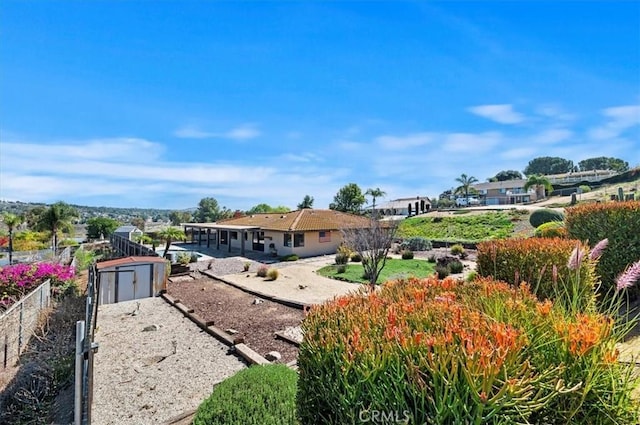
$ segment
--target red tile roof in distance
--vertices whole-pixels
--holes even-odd
[[[304,209],[285,213],[254,214],[249,216],[227,219],[216,222],[221,225],[223,224],[260,227],[264,230],[289,231],[293,231],[302,232],[306,231],[337,230],[344,228],[361,228],[370,226],[370,219],[365,217],[333,210],[313,209]]]

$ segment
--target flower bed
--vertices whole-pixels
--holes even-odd
[[[4,267],[0,269],[0,310],[6,309],[47,279],[51,279],[51,283],[53,287],[60,287],[75,277],[75,271],[73,267],[50,263],[39,263],[37,264],[18,264]]]
[[[591,311],[574,314],[550,300],[538,301],[526,284],[515,286],[483,277],[467,285],[452,279],[427,278],[385,283],[380,291],[341,297],[311,310],[303,323],[305,337],[299,352],[298,413],[302,423],[357,423],[373,416],[406,420],[410,423],[466,423],[473,424],[510,423],[633,423],[638,414],[629,396],[637,380],[631,377],[632,366],[618,363],[615,345],[623,337],[618,325],[610,316]]]

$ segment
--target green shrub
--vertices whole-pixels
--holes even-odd
[[[448,266],[438,265],[435,268],[436,273],[439,279],[443,279],[450,275],[450,269]]]
[[[462,273],[462,272],[464,268],[463,264],[459,261],[454,261],[449,264],[449,269],[452,274],[455,274]]]
[[[305,335],[298,357],[299,374],[297,400],[298,417],[302,424],[359,424],[374,411],[395,412],[407,424],[432,424],[627,424],[636,423],[637,407],[630,396],[639,379],[633,376],[633,365],[618,363],[615,345],[623,336],[612,318],[595,312],[572,315],[551,301],[539,302],[529,291],[528,286],[514,287],[484,277],[470,283],[430,278],[388,282],[372,295],[364,291],[334,299],[311,309],[301,324]]]
[[[530,224],[535,228],[536,228],[545,223],[556,221],[564,221],[564,215],[562,212],[550,209],[537,209],[530,214],[529,220]]]
[[[274,268],[270,268],[267,272],[267,278],[270,280],[274,281],[279,277],[279,273],[278,269]]]
[[[587,193],[591,191],[591,187],[587,185],[580,185],[579,188],[580,189],[582,193]]]
[[[194,253],[193,252],[190,256],[190,262],[193,263],[197,262],[198,260],[198,255]]]
[[[336,272],[340,274],[341,274],[345,273],[347,269],[347,265],[345,264],[338,264],[340,265],[336,265]]]
[[[431,263],[436,263],[437,259],[435,255],[436,254],[430,254],[427,259],[428,262]]]
[[[596,281],[595,262],[590,260],[588,254],[588,247],[576,240],[556,238],[530,238],[483,242],[477,245],[477,270],[480,275],[486,277],[491,276],[496,279],[518,286],[522,282],[527,282],[538,299],[556,299],[567,308],[583,311],[594,306],[595,298],[594,292]],[[569,269],[569,261],[576,248],[580,248],[581,260],[576,280],[576,270]]]
[[[608,247],[604,252],[597,265],[597,271],[602,283],[601,292],[607,295],[615,286],[615,279],[627,266],[640,258],[640,201],[594,203],[575,206],[567,209],[566,226],[569,237],[584,241],[592,247],[601,240],[607,238],[609,242]],[[632,298],[637,297],[640,292],[637,285],[629,291]]]
[[[187,252],[181,252],[177,254],[177,262],[181,265],[186,266],[190,263],[191,259],[191,254]]]
[[[426,251],[432,249],[432,244],[430,240],[426,238],[422,237],[412,237],[403,241],[400,245],[400,249],[408,249],[412,251]]]
[[[289,255],[280,257],[280,261],[290,262],[299,260],[299,256],[295,254],[291,254]]]
[[[478,278],[478,273],[474,270],[472,271],[470,271],[465,280],[465,281],[469,283],[472,282]]]
[[[339,265],[342,264],[347,264],[349,260],[349,254],[340,252],[336,254],[335,259],[335,263]]]
[[[414,254],[413,251],[406,249],[402,251],[401,255],[403,260],[409,260],[414,258]]]
[[[450,253],[453,255],[459,255],[465,252],[463,245],[459,244],[455,244],[450,247]]]
[[[355,252],[351,254],[350,258],[351,262],[357,262],[355,263],[362,262],[362,257],[359,253]]]
[[[297,373],[284,365],[255,365],[241,371],[217,385],[209,398],[204,401],[198,408],[192,425],[207,425],[250,424],[261,425],[298,425],[295,415]]]
[[[548,222],[541,225],[534,231],[534,236],[538,237],[553,238],[566,238],[567,234],[565,226],[563,222],[555,221],[551,221],[553,222]]]
[[[260,265],[256,273],[257,276],[259,277],[266,278],[269,268],[265,265]]]

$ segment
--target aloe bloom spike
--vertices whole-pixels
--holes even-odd
[[[596,260],[600,258],[604,251],[607,247],[609,242],[607,237],[597,243],[591,251],[589,255],[590,260]]]
[[[623,273],[620,274],[616,280],[616,289],[619,291],[630,287],[634,285],[634,283],[640,280],[640,261],[637,261],[626,269]]]

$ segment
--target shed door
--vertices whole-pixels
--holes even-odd
[[[122,302],[131,300],[136,299],[136,285],[137,287],[135,268],[118,268],[117,294],[117,298],[114,302]]]

